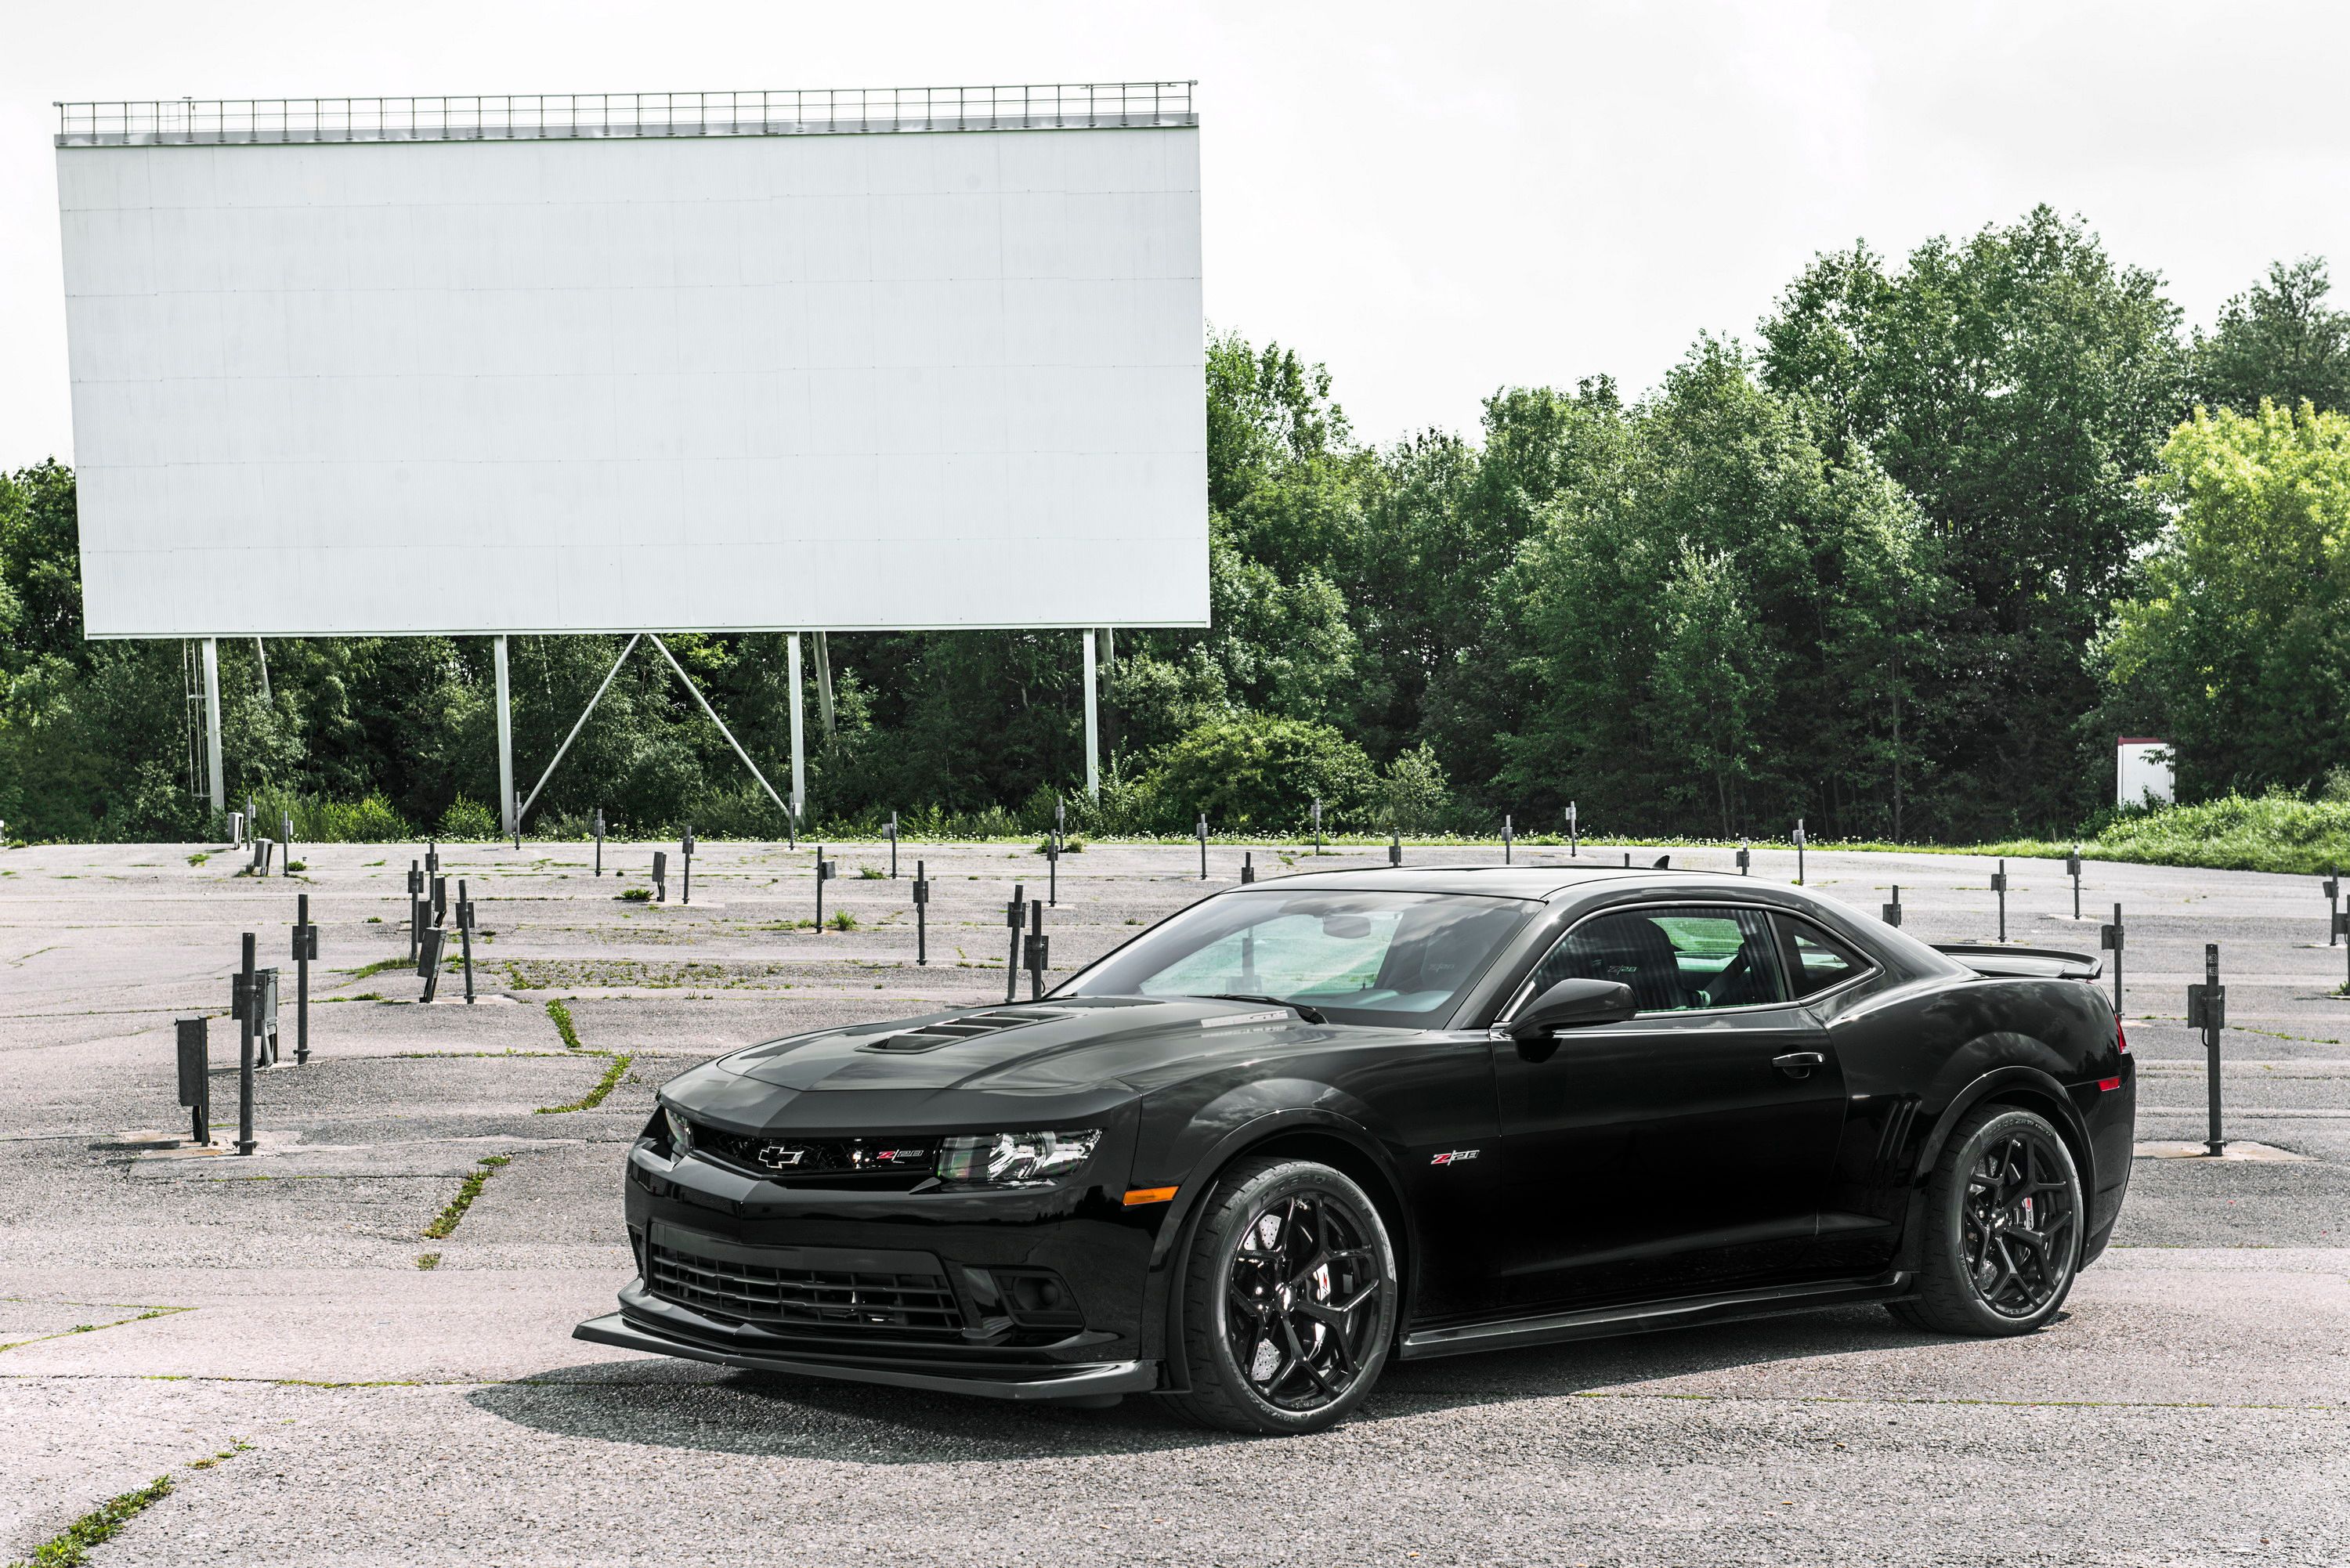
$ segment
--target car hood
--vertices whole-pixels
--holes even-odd
[[[1305,1022],[1288,1007],[1197,998],[1082,997],[954,1010],[909,1019],[818,1031],[749,1047],[694,1069],[663,1088],[664,1098],[747,1130],[770,1125],[789,1107],[793,1125],[862,1125],[885,1116],[892,1125],[955,1121],[994,1113],[995,1106],[1027,1105],[1037,1114],[1076,1114],[1125,1101],[1222,1064],[1347,1043],[1410,1038],[1417,1031]]]

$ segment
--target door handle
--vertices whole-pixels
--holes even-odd
[[[1826,1059],[1824,1053],[1817,1051],[1799,1051],[1775,1056],[1772,1061],[1772,1066],[1794,1078],[1808,1077],[1812,1070],[1825,1065]]]

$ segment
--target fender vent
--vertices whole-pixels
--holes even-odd
[[[1887,1114],[1873,1167],[1874,1179],[1879,1186],[1890,1182],[1904,1172],[1903,1154],[1919,1107],[1919,1096],[1908,1096],[1900,1097]]]
[[[1006,1007],[926,1025],[915,1030],[883,1037],[858,1047],[866,1051],[902,1054],[928,1052],[962,1041],[1043,1022],[1069,1017],[1073,1014],[1059,1009]]]

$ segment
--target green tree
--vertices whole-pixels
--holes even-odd
[[[1917,635],[1905,628],[1905,599],[1932,593],[1919,578],[1921,522],[1914,506],[1866,457],[1837,463],[1819,441],[1810,406],[1760,386],[1736,347],[1706,339],[1669,377],[1662,397],[1629,415],[1620,462],[1553,501],[1503,585],[1510,673],[1523,690],[1523,722],[1502,742],[1509,796],[1544,819],[1572,797],[1593,821],[1703,833],[1780,832],[1800,815],[1827,832],[1888,832],[1901,800],[1907,657]]]
[[[2324,305],[2330,286],[2324,260],[2307,256],[2294,264],[2272,263],[2265,280],[2226,302],[2210,334],[2196,333],[2191,352],[2191,389],[2197,403],[2251,415],[2264,400],[2289,410],[2307,401],[2321,410],[2350,410],[2350,315]]]
[[[2173,433],[2148,491],[2177,508],[2177,519],[2144,567],[2137,591],[2117,607],[2097,654],[2109,691],[2108,721],[2174,742],[2178,786],[2189,797],[2272,787],[2314,788],[2350,753],[2350,415],[2263,404],[2253,417],[2202,410]]]
[[[1921,755],[1909,827],[1964,838],[2075,821],[2096,802],[2104,774],[2101,747],[2078,724],[2098,696],[2083,652],[2163,520],[2158,499],[2139,484],[2186,405],[2177,313],[2154,273],[2115,264],[2087,228],[2042,206],[2015,224],[1921,244],[1897,271],[1863,246],[1819,257],[1791,287],[1762,327],[1765,383],[1823,410],[1822,431],[1836,456],[1867,452],[1922,508],[1946,586],[1924,630],[1932,659],[1909,670],[1916,694],[1908,730]]]

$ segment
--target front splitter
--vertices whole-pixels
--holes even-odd
[[[1066,1371],[1033,1378],[973,1378],[942,1376],[913,1369],[839,1365],[723,1349],[671,1337],[628,1321],[622,1314],[616,1313],[585,1321],[574,1329],[575,1339],[746,1369],[1021,1401],[1065,1401],[1152,1391],[1159,1385],[1157,1362],[1129,1361],[1075,1365]]]

